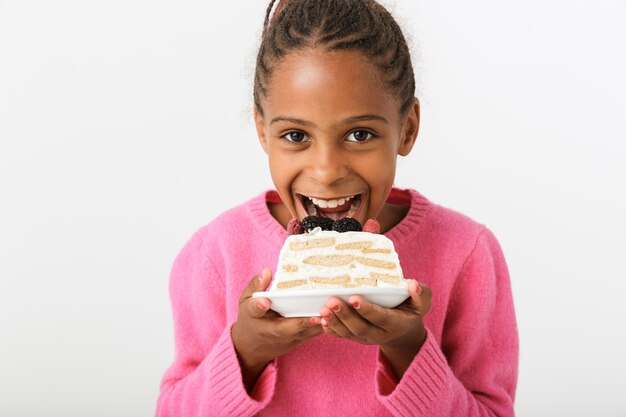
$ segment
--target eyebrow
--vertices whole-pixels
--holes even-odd
[[[351,124],[356,122],[365,121],[376,120],[381,121],[388,124],[389,123],[387,119],[381,116],[377,115],[363,115],[361,116],[352,117],[347,119],[346,119],[340,123],[340,125],[344,125]]]
[[[387,119],[381,116],[377,115],[362,115],[348,118],[337,124],[340,126],[348,125],[357,122],[375,120],[381,121],[388,124],[389,123]],[[272,119],[270,125],[276,122],[284,121],[305,126],[315,127],[314,123],[304,120],[296,118],[288,117],[284,117],[280,116]]]
[[[285,121],[283,122],[288,122],[296,124],[298,124],[306,126],[310,126],[314,127],[315,126],[313,123],[300,119],[289,117],[277,117],[273,119],[272,119],[270,123],[270,125],[276,122]]]

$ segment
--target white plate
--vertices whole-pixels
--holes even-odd
[[[269,291],[253,293],[253,298],[267,298],[272,301],[271,309],[279,313],[285,317],[300,317],[319,316],[319,310],[331,296],[336,296],[347,302],[350,295],[361,295],[369,301],[380,306],[388,308],[396,307],[409,297],[408,289],[404,288],[361,288],[357,289],[345,288],[338,289],[302,290]]]

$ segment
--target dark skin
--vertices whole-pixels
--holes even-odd
[[[253,387],[259,375],[270,361],[291,351],[298,345],[323,332],[319,319],[313,320],[306,318],[284,318],[270,309],[271,302],[266,299],[251,299],[253,292],[266,290],[271,281],[271,271],[266,268],[262,273],[251,280],[241,295],[239,302],[238,318],[232,329],[232,337],[241,367],[244,384],[249,392]]]
[[[416,140],[419,126],[419,103],[416,98],[406,114],[401,114],[399,100],[387,91],[378,69],[357,51],[328,51],[311,49],[288,54],[273,70],[268,93],[262,102],[263,112],[255,108],[255,123],[261,145],[268,155],[273,182],[283,203],[270,206],[271,214],[285,227],[291,218],[304,218],[307,214],[301,202],[303,195],[327,200],[360,195],[360,206],[354,217],[362,223],[371,218],[379,220],[382,234],[403,220],[409,208],[385,203],[394,182],[397,157],[409,154]],[[411,280],[408,299],[395,309],[386,309],[370,303],[361,296],[350,296],[349,304],[336,297],[330,298],[320,310],[320,317],[302,318],[283,318],[271,310],[270,299],[251,299],[252,292],[265,290],[271,282],[271,272],[266,268],[260,276],[252,279],[240,297],[238,317],[232,329],[233,342],[240,361],[245,386],[250,391],[259,375],[270,361],[289,352],[302,343],[324,332],[331,336],[349,339],[358,343],[378,345],[400,379],[424,342],[426,335],[423,318],[430,308],[431,292],[429,287]]]

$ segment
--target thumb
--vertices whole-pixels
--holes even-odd
[[[265,291],[269,286],[272,280],[272,271],[268,268],[264,268],[261,273],[257,278],[253,280],[253,284],[254,292],[259,291]]]
[[[264,268],[259,276],[257,275],[251,279],[241,294],[240,301],[244,301],[246,299],[251,298],[254,292],[265,291],[268,287],[271,281],[272,273],[269,268]]]
[[[418,316],[422,317],[430,310],[431,302],[431,289],[426,284],[420,283],[412,279],[409,283],[408,290],[410,295],[412,308]]]
[[[271,281],[272,273],[268,268],[264,268],[259,276],[254,277],[249,284],[246,290],[250,289],[250,298],[254,292],[265,291],[268,287]],[[250,317],[261,317],[271,308],[271,301],[266,298],[256,298],[253,300],[249,299],[246,308]]]

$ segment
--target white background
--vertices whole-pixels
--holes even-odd
[[[266,3],[253,1],[34,1],[0,0],[0,416],[152,416],[160,378],[174,355],[167,277],[174,257],[194,231],[225,210],[271,186],[266,160],[256,140],[251,117],[252,70]],[[626,181],[626,46],[625,1],[421,1],[386,1],[412,40],[422,106],[422,124],[417,147],[399,166],[397,186],[417,188],[433,201],[462,212],[489,226],[500,240],[510,267],[521,340],[520,372],[516,406],[518,416],[626,416],[626,263]]]

